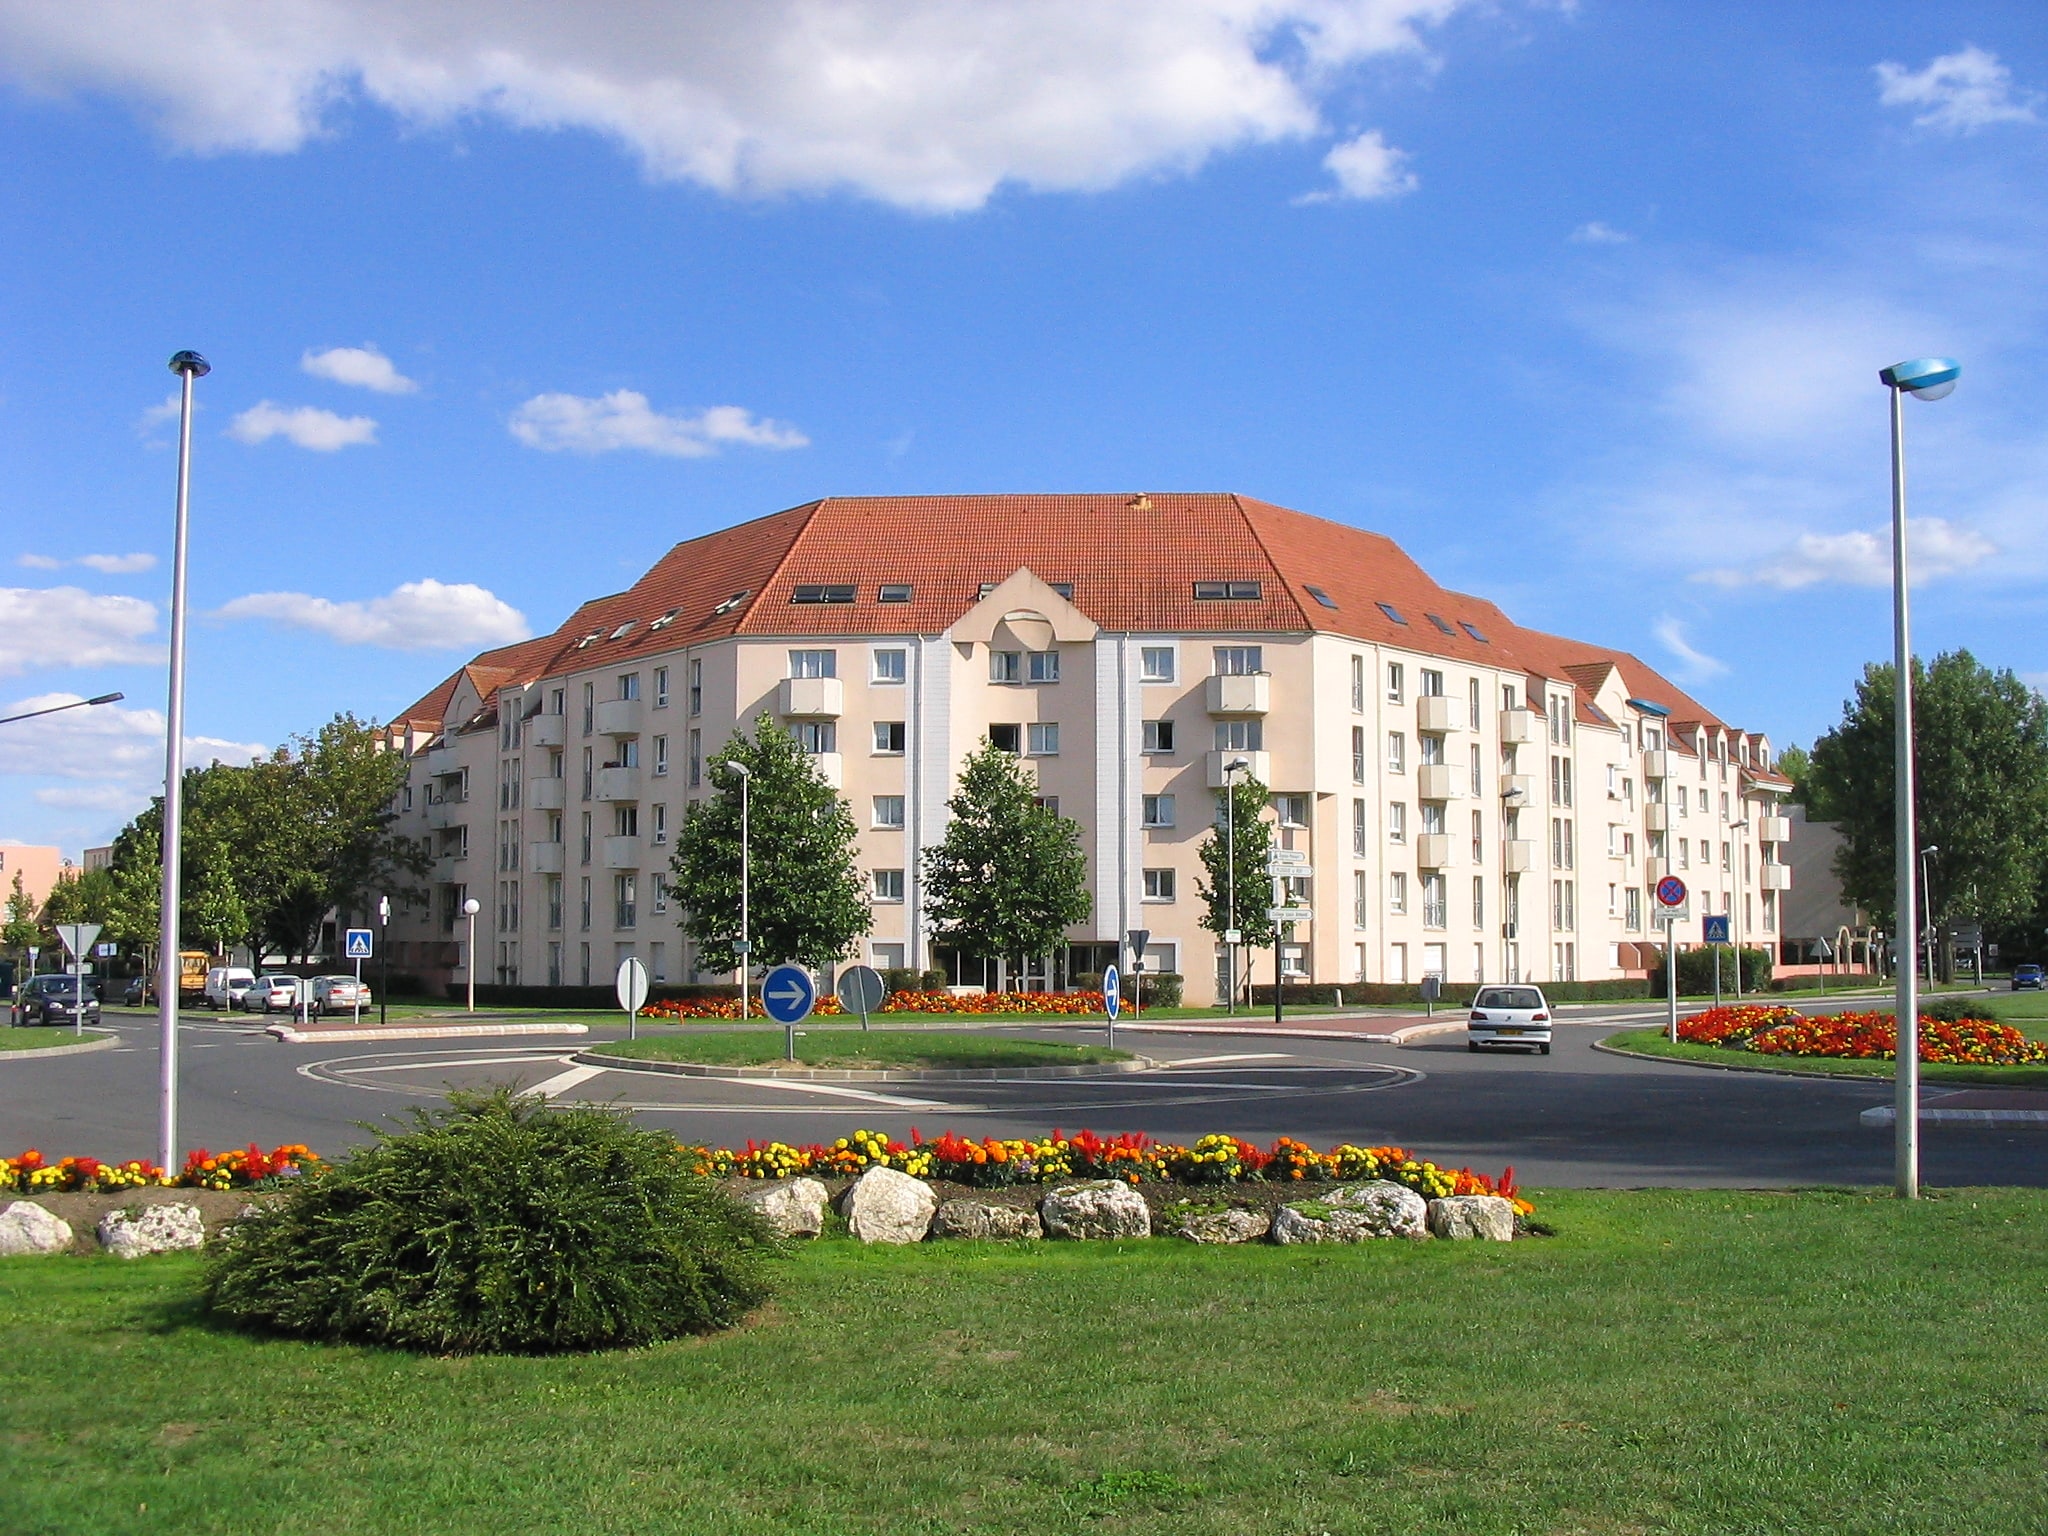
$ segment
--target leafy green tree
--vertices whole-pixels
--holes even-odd
[[[1206,905],[1202,926],[1220,937],[1232,928],[1238,929],[1243,947],[1270,948],[1275,941],[1275,926],[1267,914],[1272,903],[1272,881],[1266,870],[1274,842],[1272,824],[1265,818],[1269,797],[1267,786],[1254,777],[1244,775],[1218,800],[1217,819],[1198,850],[1209,879],[1198,882],[1198,891]],[[1249,976],[1249,967],[1240,962],[1236,969],[1241,982]],[[1235,910],[1230,896],[1234,858]]]
[[[1916,822],[1919,844],[1940,848],[1934,864],[1932,921],[1941,925],[1964,916],[2000,924],[2028,914],[2039,899],[2048,853],[2048,704],[2009,670],[1992,672],[1965,650],[1938,656],[1930,666],[1915,660]],[[1845,839],[1835,867],[1847,897],[1894,925],[1894,730],[1897,678],[1891,665],[1867,665],[1840,725],[1816,741],[1811,760],[1812,807],[1834,822]]]
[[[1791,781],[1793,787],[1789,796],[1790,802],[1806,807],[1818,819],[1823,819],[1813,805],[1811,777],[1812,772],[1811,755],[1796,744],[1785,747],[1778,755],[1776,765],[1779,772]]]
[[[678,830],[671,868],[682,930],[697,944],[700,968],[716,971],[739,968],[731,946],[739,937],[741,858],[741,777],[731,765],[747,769],[749,928],[755,962],[792,962],[816,969],[834,964],[872,925],[872,914],[855,860],[857,831],[849,808],[789,732],[763,713],[752,737],[740,731],[706,765],[717,796],[691,806]]]
[[[972,753],[963,764],[957,792],[947,803],[951,818],[942,842],[925,850],[923,876],[928,921],[935,941],[981,959],[1007,959],[1046,954],[1064,943],[1065,928],[1088,920],[1093,908],[1087,885],[1087,862],[1075,823],[1036,803],[1037,784],[1015,755],[989,744]]]
[[[12,888],[5,905],[5,923],[0,928],[0,943],[22,958],[25,967],[27,948],[41,946],[42,928],[37,916],[36,904],[26,891],[23,872],[16,871],[12,883]]]

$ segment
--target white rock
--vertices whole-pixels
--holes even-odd
[[[1041,1200],[1040,1213],[1047,1236],[1068,1239],[1111,1239],[1150,1237],[1150,1212],[1142,1196],[1128,1184],[1112,1180],[1095,1180],[1056,1186]]]
[[[145,1255],[184,1249],[197,1249],[204,1245],[205,1233],[199,1208],[183,1203],[150,1204],[139,1211],[110,1211],[99,1220],[96,1233],[103,1248],[119,1257],[131,1259]]]
[[[1426,1237],[1427,1202],[1416,1192],[1388,1181],[1374,1181],[1362,1184],[1339,1186],[1316,1198],[1283,1205],[1274,1215],[1271,1234],[1274,1241],[1283,1244],[1362,1241],[1390,1237],[1421,1239]]]
[[[74,1236],[69,1224],[33,1202],[15,1201],[0,1212],[0,1256],[60,1253],[68,1249]]]
[[[1207,1244],[1237,1244],[1255,1241],[1266,1236],[1271,1226],[1271,1219],[1265,1212],[1240,1209],[1192,1214],[1182,1219],[1174,1228],[1174,1234],[1190,1241]]]
[[[916,1244],[925,1237],[939,1203],[936,1195],[925,1182],[890,1168],[878,1166],[868,1168],[845,1193],[842,1207],[853,1235],[865,1243]]]
[[[1002,1205],[968,1199],[951,1199],[940,1205],[931,1224],[930,1235],[934,1238],[981,1240],[1037,1239],[1044,1236],[1040,1216],[1029,1208]]]
[[[1457,1240],[1474,1239],[1506,1242],[1513,1240],[1515,1210],[1512,1202],[1500,1196],[1472,1195],[1429,1200],[1426,1221],[1429,1232],[1436,1238]]]
[[[822,1230],[824,1211],[829,1198],[826,1186],[813,1178],[797,1178],[744,1189],[738,1196],[741,1202],[759,1212],[778,1235],[787,1238],[799,1237],[816,1238]]]

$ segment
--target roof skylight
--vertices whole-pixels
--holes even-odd
[[[1376,605],[1388,619],[1397,624],[1406,625],[1407,621],[1393,605],[1384,601],[1377,601]]]
[[[1193,598],[1198,601],[1258,601],[1262,595],[1262,583],[1256,580],[1246,581],[1197,581],[1193,583]]]
[[[1457,633],[1449,623],[1439,615],[1434,613],[1425,614],[1436,628],[1445,635],[1455,637]]]
[[[1474,625],[1468,621],[1461,620],[1459,623],[1461,628],[1472,638],[1482,644],[1490,643],[1485,635]]]
[[[615,627],[609,638],[615,640],[623,638],[629,634],[635,626],[635,621],[629,620]]]
[[[1314,600],[1324,607],[1333,610],[1338,610],[1338,605],[1322,587],[1311,584],[1304,584],[1305,589]]]
[[[677,617],[679,610],[672,608],[649,624],[650,631],[658,631],[671,625]]]
[[[794,587],[790,601],[797,605],[850,605],[856,601],[857,586],[852,583],[831,583],[827,584],[799,584]]]
[[[714,616],[728,615],[743,605],[751,595],[750,590],[743,590],[718,603],[712,611]]]
[[[914,596],[914,587],[906,582],[898,584],[882,584],[878,589],[878,601],[882,603],[910,603]]]

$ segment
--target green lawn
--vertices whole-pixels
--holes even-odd
[[[1851,1077],[1895,1078],[1893,1061],[1811,1057],[1771,1056],[1683,1041],[1672,1043],[1661,1028],[1627,1030],[1605,1037],[1601,1043],[1615,1049],[1676,1060],[1706,1062],[1731,1069],[1810,1072]],[[2048,1089],[2048,1065],[1984,1066],[1921,1062],[1920,1073],[1923,1082],[1957,1085],[2038,1087]],[[2029,1028],[2028,1033],[2039,1036],[2039,1029]]]
[[[795,1043],[800,1065],[822,1068],[972,1069],[1078,1065],[1131,1060],[1131,1053],[1094,1045],[1055,1044],[988,1034],[964,1034],[819,1026],[813,1023],[800,1030]],[[786,1061],[787,1035],[778,1028],[662,1035],[604,1043],[594,1049],[632,1058],[729,1066],[769,1064]]]
[[[77,1044],[107,1038],[106,1031],[88,1030],[81,1036],[69,1025],[56,1027],[0,1027],[0,1052],[50,1048]]]
[[[1038,1533],[1602,1533],[2032,1533],[2041,1530],[2048,1389],[2038,1358],[2048,1319],[2048,1193],[1962,1190],[1910,1205],[1869,1193],[1555,1192],[1538,1197],[1555,1235],[1512,1245],[1382,1244],[1342,1249],[937,1245],[885,1251],[827,1239],[789,1261],[780,1298],[751,1325],[724,1336],[599,1357],[442,1359],[254,1339],[211,1329],[197,1310],[193,1260],[32,1259],[0,1261],[0,1399],[11,1404],[0,1526],[12,1536],[121,1532],[454,1536],[458,1533]]]

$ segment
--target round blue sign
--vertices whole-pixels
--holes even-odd
[[[1106,1014],[1110,1020],[1116,1019],[1120,1011],[1120,975],[1116,966],[1110,966],[1104,971],[1102,987]]]
[[[1667,875],[1658,882],[1655,891],[1658,902],[1665,906],[1679,906],[1687,901],[1688,889],[1686,883],[1676,875]]]
[[[761,982],[760,993],[764,1007],[771,1018],[786,1025],[798,1022],[811,1013],[816,1000],[816,986],[810,975],[800,967],[792,965],[780,965],[768,972]]]

